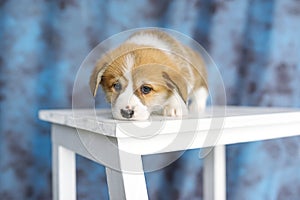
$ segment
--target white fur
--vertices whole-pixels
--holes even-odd
[[[195,93],[191,95],[191,104],[189,106],[189,112],[193,114],[196,114],[203,111],[205,109],[206,105],[207,98],[208,96],[208,92],[206,88],[202,87],[201,88],[194,92]]]
[[[139,45],[144,45],[154,47],[163,50],[171,51],[169,50],[171,49],[168,43],[159,38],[155,35],[147,33],[148,34],[142,34],[136,35],[126,41],[129,43],[131,43]]]
[[[128,74],[127,78],[130,79],[131,79],[131,72],[134,65],[135,60],[134,55],[130,54],[126,56],[124,66],[126,70],[125,73],[129,73]]]

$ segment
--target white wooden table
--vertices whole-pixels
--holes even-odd
[[[204,159],[204,199],[213,199],[222,200],[226,199],[225,145],[230,144],[288,137],[300,135],[300,110],[295,109],[275,108],[235,107],[216,107],[209,109],[199,117],[195,118],[191,116],[186,117],[182,120],[170,118],[154,117],[148,122],[140,122],[118,121],[112,120],[110,110],[43,110],[39,112],[39,118],[52,123],[53,171],[53,191],[54,199],[67,200],[76,200],[76,171],[75,154],[81,155],[105,166],[110,199],[130,199],[142,200],[148,198],[144,172],[154,170],[155,168],[146,170],[142,159],[145,155],[179,151],[190,149],[215,147]]]

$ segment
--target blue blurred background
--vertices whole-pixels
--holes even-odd
[[[51,199],[51,158],[50,125],[37,119],[38,109],[71,108],[73,81],[81,63],[90,51],[100,42],[112,35],[131,28],[154,26],[174,29],[192,37],[205,47],[219,67],[226,89],[228,104],[237,105],[300,107],[300,0],[294,0],[227,0],[191,0],[187,1],[179,0],[114,0],[108,1],[88,0],[84,1],[74,0],[59,0],[55,1],[43,0],[0,0],[0,7],[0,147],[0,200],[23,199]],[[227,146],[227,153],[227,196],[229,200],[269,200],[277,199],[288,200],[300,198],[300,137]],[[202,199],[202,160],[198,159],[198,151],[188,151],[178,161],[159,171],[147,174],[147,182],[150,199]],[[78,199],[108,199],[108,195],[104,168],[79,156],[77,160],[78,192]]]

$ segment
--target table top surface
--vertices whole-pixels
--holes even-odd
[[[142,133],[151,135],[153,131],[159,132],[159,134],[167,134],[178,133],[178,129],[182,132],[215,130],[240,128],[248,127],[269,126],[281,124],[300,124],[300,109],[284,108],[256,107],[215,106],[213,107],[208,107],[205,112],[201,113],[198,117],[192,116],[185,116],[182,118],[175,118],[159,116],[152,116],[148,121],[123,121],[113,119],[109,109],[89,110],[41,110],[39,113],[39,118],[44,121],[76,128],[114,137],[129,137],[129,135],[123,132],[138,131],[140,135]]]

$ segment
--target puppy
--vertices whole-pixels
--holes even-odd
[[[146,120],[154,112],[167,116],[178,117],[192,113],[199,113],[205,109],[207,96],[208,96],[207,75],[203,60],[200,55],[188,47],[182,44],[166,33],[158,30],[145,30],[136,32],[117,48],[106,54],[98,61],[90,77],[90,86],[92,94],[95,97],[100,84],[106,95],[106,99],[112,106],[112,114],[115,119],[128,120]]]

